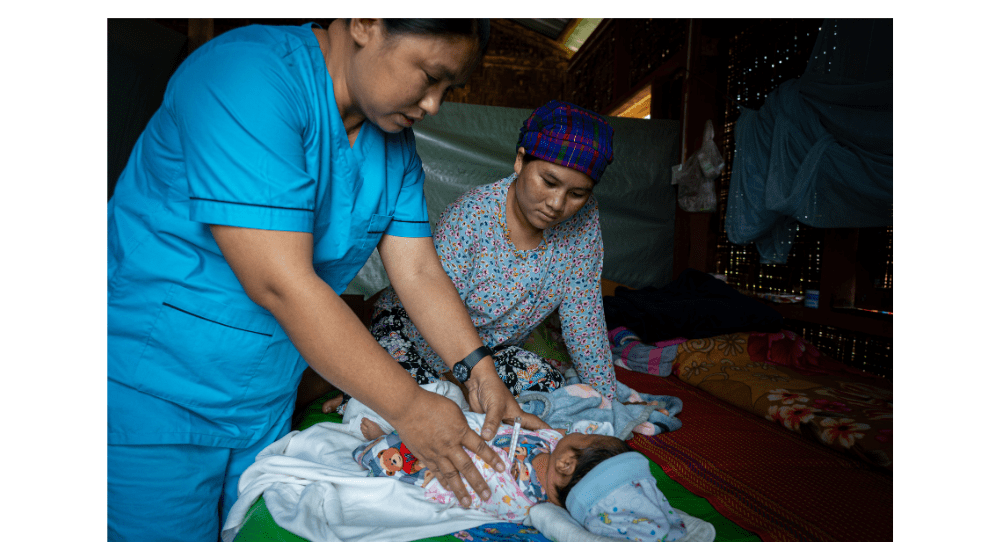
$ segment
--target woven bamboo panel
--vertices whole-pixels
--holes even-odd
[[[761,107],[767,94],[785,80],[799,77],[805,69],[822,20],[753,20],[732,38],[729,51],[730,64],[727,80],[727,103],[720,147],[727,164],[720,179],[720,213],[716,268],[719,273],[726,274],[729,283],[744,292],[782,292],[802,295],[806,289],[819,289],[823,231],[801,224],[786,265],[761,264],[758,251],[753,245],[735,245],[729,242],[725,232],[725,214],[732,166],[735,153],[734,137],[735,123],[739,116],[739,108],[736,104],[755,109]]]
[[[893,371],[892,338],[877,336],[810,323],[786,320],[785,328],[799,334],[819,349],[822,353],[846,364],[879,376],[891,378]]]
[[[819,289],[824,230],[800,224],[788,261],[785,265],[761,264],[756,246],[731,244],[725,234],[725,213],[732,165],[735,154],[734,133],[741,106],[758,109],[763,105],[766,95],[784,81],[800,77],[805,69],[822,20],[752,20],[730,40],[727,84],[727,103],[720,146],[727,164],[720,180],[720,214],[716,272],[727,275],[727,282],[744,293],[782,292],[802,295],[805,290]],[[786,328],[800,334],[828,355],[860,369],[882,376],[892,377],[892,339],[810,323],[787,320]],[[888,227],[885,267],[880,270],[875,286],[892,289],[892,234]]]
[[[581,50],[577,55],[579,60],[575,59],[569,71],[567,89],[568,100],[590,110],[600,111],[614,100],[614,73],[615,41],[614,32],[605,32],[588,39],[585,50]]]
[[[672,56],[679,53],[683,48],[688,27],[688,19],[623,19],[614,22],[624,27],[622,35],[627,38],[630,65],[629,70],[628,89],[633,88]]]

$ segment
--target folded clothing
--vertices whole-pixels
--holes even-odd
[[[585,421],[597,423],[608,422],[613,426],[614,436],[624,440],[630,438],[633,432],[648,436],[681,428],[681,422],[676,416],[683,406],[679,398],[668,396],[657,396],[638,393],[618,381],[616,389],[616,400],[612,401],[601,395],[591,386],[584,384],[569,384],[549,393],[530,391],[523,392],[517,398],[522,410],[540,417],[554,429],[571,429],[576,422]]]
[[[609,331],[608,333],[614,364],[630,370],[662,377],[670,375],[673,363],[677,353],[677,345],[687,339],[679,338],[668,341],[672,344],[658,344],[652,345],[646,344],[633,332],[624,327],[619,327]]]

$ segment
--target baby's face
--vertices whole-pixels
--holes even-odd
[[[593,447],[605,447],[618,443],[617,439],[611,436],[592,434],[571,433],[563,437],[558,443],[550,455],[543,483],[546,492],[550,501],[560,506],[565,506],[558,501],[557,488],[562,488],[568,483],[576,467],[578,452],[575,450]]]

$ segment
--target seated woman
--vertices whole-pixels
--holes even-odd
[[[498,373],[515,397],[524,390],[551,391],[561,387],[562,375],[540,357],[519,347],[533,330],[557,308],[568,352],[581,379],[610,399],[614,399],[616,384],[603,310],[600,283],[603,261],[603,244],[594,189],[613,157],[611,125],[602,117],[568,102],[552,101],[534,111],[521,127],[512,176],[469,190],[444,210],[433,237],[437,254],[467,308],[485,347],[457,365],[445,363],[421,336],[390,286],[375,303],[371,331],[377,340],[421,385],[453,375],[453,381],[466,382],[473,367],[491,353]],[[331,410],[335,403],[330,401],[323,410]]]

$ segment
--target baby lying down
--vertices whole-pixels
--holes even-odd
[[[519,426],[502,425],[489,445],[501,456],[507,458],[508,470],[499,473],[477,456],[468,453],[491,489],[491,498],[485,502],[467,486],[472,502],[471,507],[502,521],[519,522],[526,518],[530,507],[546,501],[567,509],[575,520],[593,534],[636,541],[674,541],[686,536],[686,525],[657,488],[646,458],[628,447],[622,440],[610,435],[612,428],[609,423],[580,421],[567,430],[522,431]],[[372,411],[352,399],[345,409],[344,421],[353,423],[368,441],[354,450],[353,457],[369,476],[397,478],[401,482],[423,487],[425,499],[446,505],[458,505],[454,494],[444,488],[409,450],[392,429]],[[478,433],[479,425],[469,424]]]

